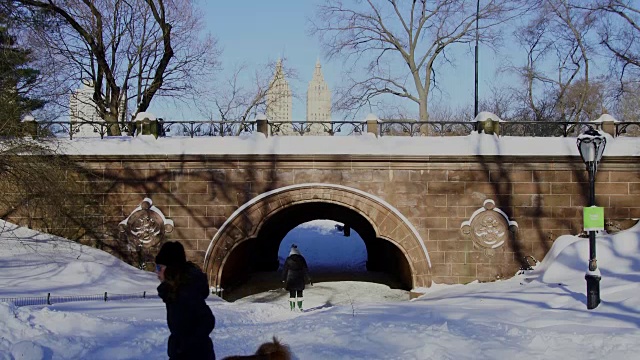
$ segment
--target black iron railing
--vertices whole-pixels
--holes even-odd
[[[379,136],[463,136],[471,134],[477,127],[477,122],[422,122],[407,120],[385,120],[379,124]]]
[[[533,122],[500,122],[500,135],[505,136],[522,136],[545,137],[575,137],[590,128],[601,129],[601,123],[567,122],[545,122],[545,126],[540,126],[539,122],[531,121]]]
[[[616,128],[615,132],[615,136],[621,136],[640,137],[640,122],[619,122],[615,124]]]
[[[391,119],[371,122],[363,121],[296,121],[288,122],[263,120],[262,129],[259,125],[260,120],[246,121],[178,121],[160,120],[152,122],[150,126],[154,126],[152,132],[160,137],[213,137],[236,136],[249,133],[262,132],[270,136],[310,136],[320,135],[339,136],[360,135],[366,133],[372,133],[378,136],[465,136],[477,131],[486,131],[482,121],[458,122],[395,120]],[[99,135],[102,139],[118,133],[122,136],[134,136],[138,130],[135,123],[108,124],[104,122],[83,122],[56,121],[52,122],[32,122],[27,133],[35,137],[67,136],[72,139],[81,136]],[[574,137],[591,127],[604,131],[602,123],[595,123],[551,121],[511,122],[493,123],[495,133],[501,136],[564,137]],[[614,136],[640,137],[640,122],[616,122],[609,132]]]
[[[354,121],[308,121],[310,122],[302,121],[283,122],[281,121],[269,121],[268,124],[271,135],[328,135],[359,135],[366,132],[366,122]]]
[[[68,136],[71,140],[84,132],[84,135],[93,133],[100,136],[100,139],[118,132],[122,135],[128,136],[134,132],[135,123],[122,124],[124,123],[111,124],[101,121],[85,121],[81,122],[59,121],[41,122],[33,122],[35,126],[29,126],[28,132],[31,132],[34,137],[41,137],[58,136],[56,137]]]
[[[253,133],[255,130],[256,122],[230,121],[206,121],[202,122],[192,121],[163,121],[157,122],[160,128],[159,135],[164,137],[169,136],[187,136],[191,137],[200,136],[237,136],[243,133]]]

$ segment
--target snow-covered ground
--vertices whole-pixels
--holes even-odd
[[[586,310],[584,274],[587,266],[588,240],[569,236],[558,238],[547,257],[531,272],[498,282],[448,286],[435,284],[424,296],[412,301],[402,300],[407,293],[378,284],[357,282],[320,282],[305,290],[306,312],[289,312],[286,294],[282,290],[259,294],[230,303],[211,295],[208,301],[218,321],[212,336],[218,358],[234,354],[249,354],[274,335],[290,346],[296,359],[636,359],[640,350],[640,224],[631,229],[614,235],[599,236],[597,240],[598,261],[602,274],[602,304],[594,310]],[[0,359],[164,359],[168,334],[163,303],[157,298],[121,301],[92,301],[21,307],[0,301]],[[115,293],[154,292],[157,282],[154,274],[136,269],[100,251],[0,221],[0,298],[25,296],[102,294],[106,291]],[[322,248],[303,243],[294,237],[283,241],[281,256],[285,255],[290,242],[297,242],[311,263],[322,264]],[[346,259],[342,265],[358,267],[363,258],[359,242],[352,239],[340,244],[352,244],[351,263]],[[302,227],[300,231],[319,232],[326,224]]]

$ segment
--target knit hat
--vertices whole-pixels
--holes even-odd
[[[291,249],[289,255],[291,255],[295,254],[300,255],[300,253],[298,249],[296,244],[292,244],[291,247]]]
[[[155,258],[155,263],[167,266],[181,265],[186,263],[186,257],[184,248],[181,243],[177,242],[171,242],[171,241],[163,244],[160,250]]]

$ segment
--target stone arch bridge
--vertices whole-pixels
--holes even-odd
[[[82,187],[82,218],[38,224],[27,208],[12,210],[8,220],[61,232],[85,219],[93,219],[99,230],[84,238],[89,242],[98,239],[113,249],[146,249],[149,261],[166,229],[165,238],[183,242],[190,260],[202,265],[212,285],[227,290],[242,284],[252,273],[278,270],[278,248],[285,235],[299,224],[316,219],[331,219],[351,227],[363,238],[367,251],[367,269],[395,276],[400,287],[417,292],[435,282],[449,284],[509,278],[533,259],[541,260],[559,235],[582,233],[582,208],[588,204],[589,185],[586,170],[569,130],[575,131],[585,124],[551,123],[537,130],[560,130],[557,138],[525,138],[527,124],[502,122],[479,114],[476,122],[456,124],[458,130],[450,132],[454,123],[380,122],[372,118],[353,126],[361,136],[272,136],[278,127],[261,118],[245,126],[257,130],[249,136],[194,137],[201,125],[190,122],[180,124],[192,138],[154,136],[149,118],[137,124],[137,136],[88,140],[74,138],[73,124],[69,124],[69,139],[56,144],[75,166],[64,179]],[[638,123],[622,123],[604,115],[595,124],[608,134],[608,145],[596,176],[596,204],[604,207],[607,230],[616,231],[632,226],[640,216],[640,168],[638,139],[627,135]],[[122,231],[144,237],[143,246],[122,235]],[[210,124],[212,133],[232,135],[219,124]],[[325,129],[336,135],[344,124],[335,122]],[[412,136],[390,136],[395,125]],[[106,133],[104,123],[92,125],[102,138]],[[39,126],[31,120],[31,135],[37,136]],[[22,192],[13,194],[22,202]],[[305,135],[304,126],[297,132]]]
[[[276,271],[278,245],[288,231],[305,222],[316,219],[330,219],[347,224],[360,234],[366,244],[369,270],[386,272],[398,278],[404,288],[416,292],[434,283],[467,283],[475,280],[490,281],[513,276],[532,257],[541,260],[557,237],[564,234],[579,234],[582,230],[582,208],[588,201],[588,180],[584,165],[578,156],[480,155],[304,155],[284,154],[226,155],[220,154],[198,155],[81,155],[69,155],[85,172],[85,191],[98,195],[105,228],[113,228],[147,197],[175,224],[169,239],[181,241],[186,247],[189,258],[203,266],[212,285],[227,289],[240,282],[252,271]],[[606,208],[605,217],[610,229],[628,228],[640,215],[640,163],[635,156],[606,156],[598,169],[596,187],[597,203]]]

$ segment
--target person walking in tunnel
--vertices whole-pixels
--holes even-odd
[[[165,302],[167,314],[167,322],[170,333],[167,352],[170,360],[216,360],[212,341],[209,335],[215,327],[215,318],[210,308],[205,301],[209,294],[209,288],[206,276],[193,262],[187,262],[184,247],[178,242],[170,242],[163,244],[155,259],[157,276],[161,283],[157,288],[159,297]]]
[[[285,261],[283,267],[283,271],[282,280],[285,284],[285,289],[290,292],[289,302],[291,311],[295,310],[297,299],[297,304],[300,311],[303,311],[303,291],[307,282],[313,287],[306,260],[301,254],[296,245],[292,244],[289,255]]]

